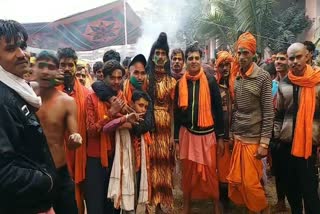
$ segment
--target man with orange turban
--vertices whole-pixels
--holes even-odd
[[[219,181],[220,197],[222,204],[227,208],[229,200],[228,195],[228,182],[226,178],[229,172],[230,161],[231,157],[230,146],[230,134],[229,136],[231,122],[232,108],[232,101],[230,92],[229,87],[229,79],[231,68],[231,64],[233,61],[233,57],[229,52],[225,51],[220,51],[217,55],[216,63],[217,73],[217,81],[219,85],[220,93],[222,101],[223,114],[224,124],[224,142],[225,146],[224,155],[217,157],[217,165]]]
[[[231,66],[232,61],[233,63],[233,58],[231,54],[229,52],[225,51],[221,51],[219,52],[218,52],[216,61],[215,65],[217,69],[217,82],[220,84],[229,85],[228,80],[230,74]],[[224,82],[220,83],[221,79]]]
[[[263,164],[261,159],[267,155],[269,143],[272,134],[273,124],[273,108],[271,87],[272,85],[271,79],[269,74],[254,63],[253,60],[256,50],[256,40],[251,33],[247,32],[239,37],[236,48],[239,65],[238,75],[235,79],[234,88],[234,98],[235,106],[232,126],[232,130],[234,135],[234,147],[231,159],[229,175],[227,177],[229,184],[229,198],[236,204],[246,206],[250,212],[270,213],[270,208],[266,198],[265,193],[260,181],[263,173]]]

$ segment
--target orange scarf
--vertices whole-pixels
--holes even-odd
[[[82,142],[82,146],[76,150],[75,159],[75,183],[79,183],[85,179],[86,159],[86,155],[87,140],[85,112],[86,107],[85,106],[85,102],[86,98],[89,93],[89,92],[77,79],[75,82],[75,91],[76,91],[74,99],[75,99],[77,106],[77,110],[78,128],[79,132],[82,137],[83,141]]]
[[[230,94],[232,98],[233,101],[234,99],[234,90],[235,80],[238,75],[239,75],[240,67],[237,61],[234,61],[231,65],[231,67],[229,79],[229,86]]]
[[[67,159],[68,165],[69,170],[71,170],[71,174],[74,179],[75,183],[75,195],[78,208],[78,213],[84,213],[83,195],[79,184],[85,179],[86,159],[87,155],[86,152],[87,144],[87,140],[85,110],[86,109],[85,102],[86,98],[89,93],[88,89],[86,88],[76,79],[74,85],[75,93],[71,95],[74,99],[76,103],[77,107],[77,111],[78,131],[82,138],[82,145],[74,151],[66,150]],[[59,91],[64,91],[64,85],[60,85],[56,87]]]
[[[100,149],[101,163],[103,167],[108,167],[108,151],[109,153],[112,149],[112,146],[110,136],[109,134],[106,134],[102,132],[100,135]],[[97,111],[99,120],[105,119],[107,111],[107,104],[99,99],[98,100]],[[122,92],[123,91],[119,91],[117,96],[118,98],[124,100],[126,103],[126,100]]]
[[[296,76],[290,71],[288,72],[288,76],[291,81],[295,84],[301,87],[301,93],[299,103],[299,108],[297,114],[296,126],[294,136],[291,154],[297,157],[303,157],[306,159],[310,157],[312,153],[312,138],[313,120],[315,109],[315,104],[316,100],[315,93],[315,87],[320,81],[320,74],[319,70],[314,70],[309,64],[306,68],[303,76]]]
[[[188,91],[187,80],[190,80],[195,81],[200,80],[199,97],[198,122],[198,126],[203,128],[212,126],[214,123],[212,114],[211,109],[211,99],[209,86],[207,78],[203,70],[203,68],[201,68],[200,72],[196,75],[195,76],[191,76],[187,70],[182,77],[181,77],[179,85],[179,97],[178,104],[180,108],[185,109],[187,108],[188,104]]]
[[[132,101],[132,94],[135,89],[133,85],[130,83],[130,79],[128,79],[124,81],[123,88],[123,92],[126,99],[129,103]],[[147,86],[147,82],[146,79],[143,83],[142,88],[143,91],[146,91]]]
[[[231,70],[229,78],[229,86],[230,94],[233,101],[235,98],[235,81],[238,76],[241,75],[240,68],[240,66],[236,59],[232,64],[231,66]],[[249,76],[253,73],[254,69],[254,65],[252,62],[252,64],[248,70],[245,74],[244,76],[248,77]]]
[[[103,167],[108,167],[108,152],[111,151],[112,147],[111,144],[111,140],[109,134],[108,134],[101,132],[100,137],[100,151],[101,163]],[[102,101],[99,98],[98,100],[97,107],[97,111],[99,120],[105,119],[107,111],[107,104]]]
[[[88,89],[86,88],[76,79],[75,81],[74,88],[75,93],[71,95],[74,99],[76,103],[77,107],[77,115],[78,127],[78,131],[82,138],[82,144],[79,148],[74,151],[68,151],[67,149],[67,155],[70,155],[74,157],[68,157],[69,161],[69,167],[71,167],[71,172],[74,178],[75,182],[75,183],[79,183],[85,179],[86,157],[87,138],[85,118],[85,100],[89,93]],[[64,85],[60,85],[56,87],[59,91],[64,91]],[[71,153],[75,153],[74,155]]]

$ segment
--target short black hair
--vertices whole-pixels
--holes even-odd
[[[109,50],[105,52],[103,56],[103,61],[104,63],[110,60],[115,60],[119,62],[120,64],[121,58],[119,52],[117,52],[114,50]]]
[[[46,61],[50,61],[54,62],[54,63],[57,67],[59,66],[59,62],[57,57],[56,56],[53,52],[45,51],[41,51],[36,58],[36,61],[44,60]]]
[[[104,64],[102,63],[104,62],[98,61],[94,63],[93,67],[93,71],[95,74],[98,70],[102,69]]]
[[[185,59],[187,60],[189,52],[190,53],[195,52],[199,52],[200,56],[201,59],[202,57],[202,51],[200,47],[196,44],[192,44],[194,45],[191,45],[186,48],[185,55]]]
[[[125,74],[125,69],[121,66],[120,62],[119,62],[115,60],[110,60],[106,62],[105,62],[103,66],[102,70],[104,77],[110,76],[114,70],[119,69],[122,71],[122,76],[126,75]]]
[[[184,53],[182,49],[180,48],[175,48],[177,49],[173,49],[171,53],[171,58],[172,60],[173,56],[180,53],[182,56],[183,60],[185,60]]]
[[[131,58],[129,57],[127,57],[123,60],[122,65],[125,67],[129,67],[129,66],[131,62]]]
[[[19,23],[17,21],[11,20],[4,20],[0,19],[0,38],[4,37],[3,38],[5,39],[6,43],[10,43],[13,39],[14,44],[15,44],[21,48],[24,49],[26,49],[27,45],[28,35],[25,28]],[[21,44],[17,44],[18,41],[22,41],[22,43]]]
[[[304,41],[303,43],[308,51],[313,53],[314,52],[316,48],[314,43],[310,41]]]
[[[57,56],[59,61],[63,58],[72,58],[76,63],[78,59],[76,52],[75,51],[75,50],[69,47],[65,48],[59,48],[57,52]]]
[[[287,55],[287,49],[282,49],[277,51],[273,54],[280,54]]]
[[[275,67],[275,63],[273,62],[271,63],[269,63],[264,66],[264,70],[265,70],[271,75],[269,76],[273,75],[277,75],[277,72]]]
[[[147,93],[141,90],[134,90],[132,96],[132,101],[134,102],[140,99],[141,98],[145,99],[146,101],[151,102],[151,99]]]

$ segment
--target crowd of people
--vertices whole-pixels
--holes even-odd
[[[316,161],[320,137],[320,69],[313,63],[312,54],[315,48],[312,42],[290,44],[286,50],[278,50],[266,64],[256,52],[256,38],[249,32],[242,33],[236,42],[233,55],[229,49],[218,52],[217,57],[208,64],[202,63],[203,53],[198,44],[189,45],[185,51],[176,48],[170,52],[166,33],[162,32],[152,46],[148,59],[139,54],[120,63],[120,54],[112,50],[106,52],[101,62],[95,62],[92,68],[78,58],[74,49],[67,47],[58,49],[56,54],[49,51],[43,51],[31,58],[27,50],[28,33],[19,22],[0,19],[0,214],[24,213],[29,214],[91,214],[134,213],[139,205],[144,205],[146,213],[173,213],[174,198],[173,191],[174,170],[176,165],[181,165],[182,172],[181,187],[183,194],[183,214],[191,213],[191,200],[196,199],[209,199],[213,201],[215,214],[223,213],[230,203],[244,207],[251,213],[271,213],[271,206],[277,211],[287,211],[286,197],[293,214],[320,214],[320,207]],[[274,206],[267,201],[265,186],[267,181],[266,171],[269,165],[275,177],[278,201]]]

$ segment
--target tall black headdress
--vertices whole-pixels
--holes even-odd
[[[157,40],[153,43],[149,56],[146,68],[146,70],[149,76],[149,85],[148,94],[150,95],[153,102],[154,104],[155,94],[155,64],[152,59],[153,59],[154,55],[156,49],[160,49],[165,50],[167,57],[167,61],[164,66],[164,68],[166,72],[167,75],[171,76],[170,67],[169,48],[167,37],[167,35],[165,32],[161,32]]]

